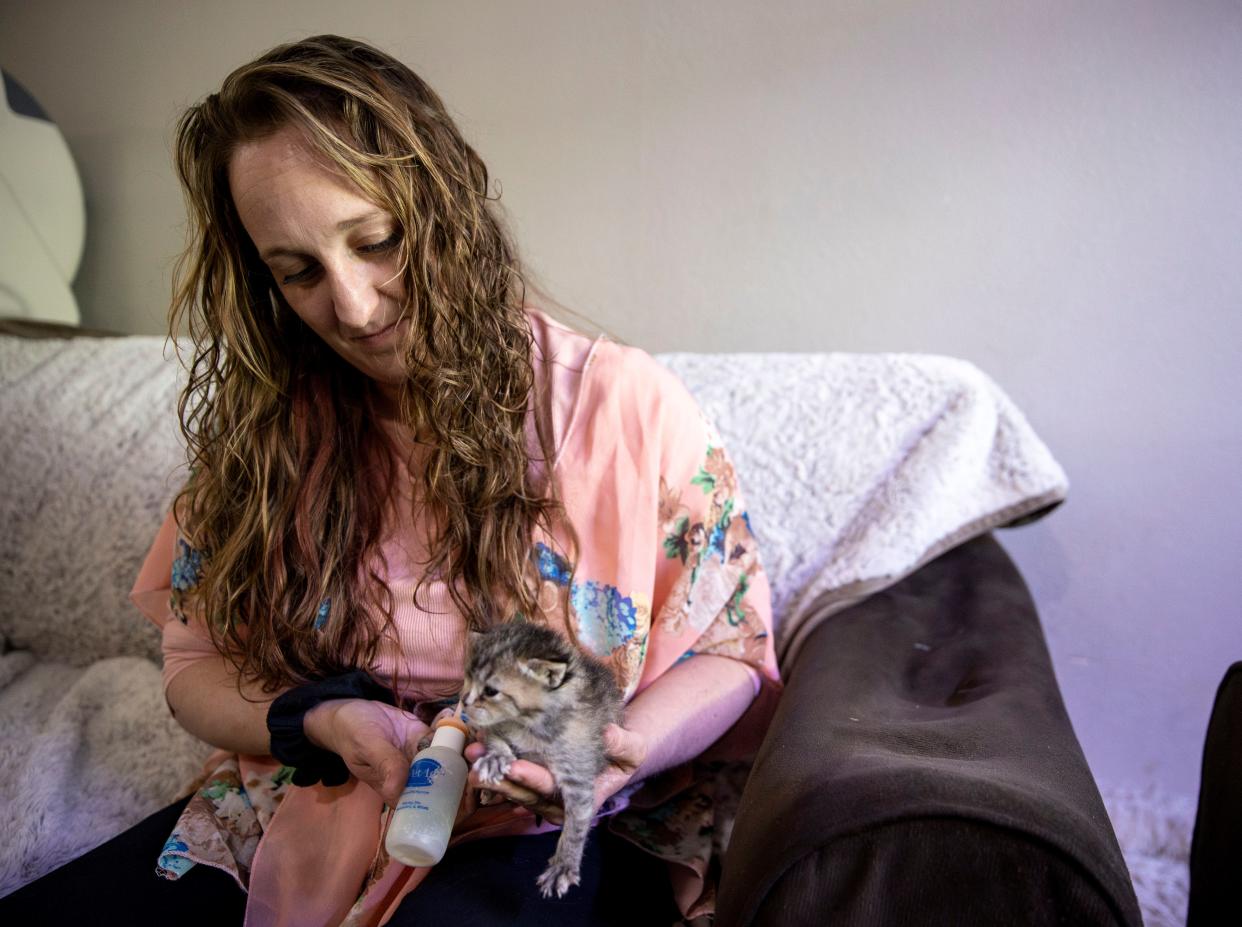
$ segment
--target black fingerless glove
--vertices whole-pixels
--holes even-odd
[[[267,713],[267,727],[271,736],[271,755],[283,764],[294,768],[292,783],[299,786],[308,786],[320,782],[329,787],[343,785],[348,781],[350,774],[343,760],[337,754],[313,744],[306,736],[303,725],[305,713],[322,702],[333,699],[356,698],[380,701],[390,705],[396,704],[391,690],[381,685],[363,670],[355,670],[345,674],[297,686],[284,693],[272,702]]]

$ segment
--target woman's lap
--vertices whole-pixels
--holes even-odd
[[[554,850],[560,833],[479,840],[453,847],[418,887],[403,902],[389,924],[393,927],[419,927],[448,915],[455,927],[493,927],[497,925],[536,927],[559,924],[592,927],[644,925],[667,927],[677,916],[665,863],[600,827],[591,832],[584,854],[580,883],[560,898],[543,899],[535,883]]]
[[[492,927],[498,925],[601,927],[639,924],[663,927],[676,917],[665,864],[601,827],[591,832],[583,859],[582,882],[560,899],[542,899],[534,882],[554,850],[558,834],[485,839],[454,847],[416,890],[406,897],[390,924],[394,927],[417,927],[448,914],[458,927]],[[176,923],[180,927],[215,927],[242,923],[246,896],[229,874],[205,865],[195,866],[175,882],[155,875],[155,862],[187,799],[182,799],[94,849],[0,900],[0,923],[30,925],[72,924],[81,921],[95,925]]]

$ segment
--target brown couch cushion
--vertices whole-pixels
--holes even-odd
[[[1118,844],[1063,705],[1034,606],[1017,570],[993,536],[986,535],[948,552],[898,584],[824,621],[787,675],[787,689],[747,785],[722,873],[717,926],[813,923],[1081,923],[1140,924],[1139,910]]]

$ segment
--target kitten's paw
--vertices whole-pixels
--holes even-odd
[[[557,860],[554,856],[548,867],[537,879],[537,883],[543,897],[548,898],[554,894],[558,897],[563,897],[570,887],[578,885],[580,880],[578,867]]]
[[[475,761],[472,768],[478,773],[481,782],[487,784],[497,784],[504,778],[514,761],[509,757],[496,753],[486,753]]]

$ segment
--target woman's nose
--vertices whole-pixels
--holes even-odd
[[[373,333],[390,321],[383,317],[383,306],[380,292],[373,268],[363,264],[348,263],[333,269],[330,274],[330,289],[335,315],[342,326],[354,336]]]

